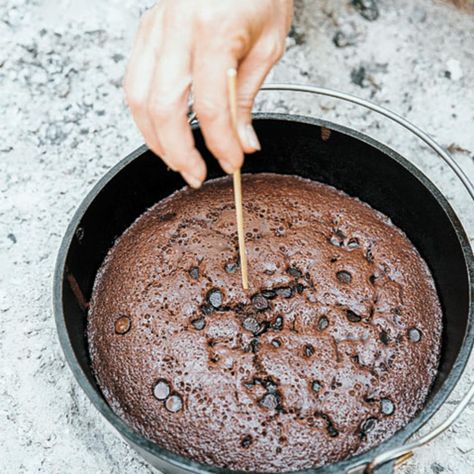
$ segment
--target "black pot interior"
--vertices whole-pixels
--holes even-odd
[[[464,232],[449,206],[432,184],[407,162],[393,152],[357,133],[329,124],[323,124],[332,130],[329,136],[321,131],[320,122],[308,119],[275,115],[258,117],[254,123],[263,151],[247,157],[243,172],[270,172],[297,175],[330,184],[364,201],[389,216],[395,224],[404,230],[426,261],[434,277],[444,312],[443,345],[439,373],[432,389],[424,418],[436,410],[452,388],[460,373],[452,370],[461,350],[469,353],[470,347],[463,347],[463,340],[468,331],[469,313],[469,279],[466,258],[470,257]],[[86,311],[83,299],[87,302],[90,297],[96,272],[115,239],[147,208],[184,185],[179,175],[167,170],[161,161],[144,148],[143,153],[109,173],[77,212],[80,223],[72,224],[74,234],[65,256],[65,267],[59,269],[62,288],[61,308],[65,332],[60,338],[67,338],[74,356],[73,365],[79,365],[93,390],[99,392],[90,368],[87,344],[85,337]],[[206,150],[200,132],[195,130],[197,144],[208,164],[210,179],[223,174],[216,162]],[[411,433],[421,422],[414,421],[405,430],[404,436]]]

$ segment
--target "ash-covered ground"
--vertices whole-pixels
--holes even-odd
[[[125,0],[1,0],[0,5],[0,107],[3,112],[0,129],[0,473],[146,473],[152,471],[108,426],[82,393],[66,364],[55,333],[51,304],[52,273],[60,240],[77,205],[105,171],[143,142],[125,106],[121,86],[125,66],[139,15],[152,2]],[[398,112],[429,133],[447,150],[467,174],[474,180],[474,17],[443,3],[426,0],[379,0],[375,8],[358,12],[349,1],[297,0],[295,24],[288,40],[287,53],[271,75],[269,81],[311,83],[352,93]],[[452,173],[420,142],[373,113],[324,98],[265,92],[259,97],[257,109],[315,115],[357,128],[395,147],[425,171],[454,204],[470,236],[474,237],[474,205]],[[470,404],[459,423],[422,450],[399,471],[406,473],[469,473],[474,467],[474,403]],[[474,365],[472,361],[460,386],[428,427],[443,419],[474,380]]]

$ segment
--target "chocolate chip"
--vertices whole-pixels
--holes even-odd
[[[375,283],[377,278],[375,274],[373,274],[369,276],[369,281],[373,286]]]
[[[330,437],[337,437],[339,433],[335,427],[334,427],[332,423],[329,423],[327,427],[327,431]]]
[[[284,321],[282,316],[277,316],[271,325],[271,328],[275,330],[281,330],[283,327]]]
[[[335,230],[333,235],[329,238],[329,242],[333,245],[337,247],[342,247],[344,243],[345,235],[343,232],[337,229],[338,230]]]
[[[359,240],[356,238],[351,238],[347,243],[347,247],[350,249],[355,249],[359,247]]]
[[[246,318],[243,322],[243,328],[257,336],[260,330],[260,325],[258,321],[253,317],[252,318],[251,316]]]
[[[196,266],[194,266],[190,268],[189,273],[190,277],[196,280],[199,278],[199,268]]]
[[[245,435],[241,440],[241,446],[246,449],[247,448],[251,445],[253,440],[251,435]]]
[[[352,277],[350,273],[346,271],[342,270],[343,271],[338,271],[336,274],[337,279],[342,283],[347,284],[351,283],[352,279]]]
[[[411,342],[419,342],[421,339],[421,331],[416,328],[413,328],[409,329],[409,338]]]
[[[304,356],[309,357],[310,357],[314,354],[315,350],[313,346],[309,344],[306,344],[303,349],[303,352]]]
[[[361,424],[360,429],[360,436],[363,438],[370,431],[375,427],[377,420],[377,419],[373,417],[370,417],[367,419]]]
[[[274,290],[263,290],[262,293],[263,297],[267,299],[271,299],[275,298],[277,294],[276,293]]]
[[[250,345],[249,347],[251,352],[255,354],[258,350],[258,348],[260,344],[258,340],[258,339],[255,338],[250,341]]]
[[[318,330],[321,331],[325,330],[328,326],[329,325],[329,321],[327,317],[326,316],[322,316],[319,318],[318,325]]]
[[[285,298],[290,298],[293,294],[293,289],[289,287],[281,287],[275,289],[277,295],[282,297]]]
[[[321,390],[322,386],[320,382],[318,381],[313,381],[312,386],[312,390],[315,392],[319,392]]]
[[[299,283],[295,286],[297,292],[300,294],[304,291],[305,287],[303,284]]]
[[[206,297],[211,306],[217,309],[222,305],[223,297],[222,293],[219,289],[215,288],[209,290]]]
[[[263,295],[259,294],[253,296],[251,300],[254,307],[257,311],[263,311],[267,309],[268,309],[269,305],[268,301]]]
[[[288,274],[293,277],[295,278],[299,278],[302,276],[302,272],[296,268],[294,267],[289,267],[287,270]]]
[[[259,402],[260,405],[265,408],[269,410],[276,410],[279,406],[279,398],[277,394],[273,393],[267,393]]]
[[[265,379],[260,382],[265,388],[269,393],[276,393],[278,388],[276,384],[270,379]]]
[[[360,322],[362,318],[354,312],[353,311],[349,309],[346,314],[347,318],[350,322],[355,322],[353,323]]]
[[[233,273],[237,270],[238,266],[238,264],[234,262],[227,262],[224,268],[227,273]]]
[[[390,338],[388,334],[385,330],[382,330],[380,334],[380,339],[383,344],[388,345],[390,341]]]
[[[116,333],[121,335],[125,334],[130,330],[131,324],[131,320],[127,316],[123,316],[116,320],[114,327]]]
[[[170,387],[169,383],[165,380],[164,379],[160,379],[156,384],[153,391],[155,398],[161,401],[166,399],[169,395],[171,390]]]
[[[380,404],[381,408],[381,412],[385,415],[389,415],[393,414],[395,408],[393,402],[389,399],[381,399]]]
[[[273,339],[271,342],[272,345],[277,348],[281,346],[281,344],[280,340],[276,339]]]
[[[183,402],[181,397],[177,394],[174,394],[168,398],[165,403],[165,405],[166,409],[172,413],[175,413],[181,410],[183,406]]]
[[[214,307],[212,305],[208,304],[205,304],[201,305],[201,310],[204,315],[208,315],[212,313],[214,311]]]
[[[195,329],[200,330],[204,329],[206,322],[204,317],[199,317],[199,318],[192,320],[191,323]]]

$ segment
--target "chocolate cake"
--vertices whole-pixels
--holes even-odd
[[[436,373],[440,346],[442,315],[435,287],[427,266],[405,234],[385,216],[364,203],[326,185],[290,176],[262,174],[243,176],[244,207],[250,291],[242,290],[231,179],[210,180],[199,191],[184,188],[150,208],[117,240],[98,273],[90,306],[88,335],[92,365],[103,394],[114,411],[139,432],[166,449],[203,463],[232,469],[276,472],[308,468],[337,461],[375,446],[406,424],[422,407]]]

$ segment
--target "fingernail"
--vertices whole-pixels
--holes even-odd
[[[197,189],[201,187],[202,183],[202,181],[197,177],[190,173],[186,172],[182,172],[181,174],[182,176],[185,180],[192,188]]]
[[[256,151],[257,151],[261,150],[261,146],[257,136],[253,127],[251,124],[245,124],[243,127],[243,133],[240,135],[243,135],[243,140],[245,143],[246,147],[250,148]]]
[[[231,174],[235,172],[236,170],[236,169],[235,165],[230,162],[222,160],[220,162],[221,166],[226,173]]]

